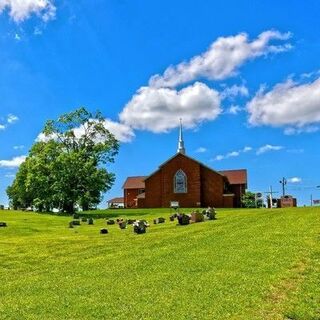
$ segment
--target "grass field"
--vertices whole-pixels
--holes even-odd
[[[0,211],[0,221],[7,222],[8,228],[0,228],[0,319],[195,319],[283,319],[320,320],[320,208],[297,208],[282,210],[218,210],[217,220],[178,227],[174,221],[151,226],[145,235],[134,235],[131,227],[121,231],[116,225],[108,226],[109,234],[100,236],[99,229],[106,226],[105,219],[97,219],[93,226],[84,224],[73,229],[67,228],[70,218],[42,214]],[[151,221],[156,217],[169,217],[170,209],[137,211],[103,211],[100,215],[140,217]]]

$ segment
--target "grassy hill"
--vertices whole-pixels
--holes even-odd
[[[72,229],[67,228],[70,218],[30,213],[0,211],[0,221],[6,221],[9,227],[0,229],[0,319],[190,319],[290,319],[313,320],[320,319],[320,208],[297,208],[282,210],[218,210],[218,220],[178,227],[174,221],[151,226],[144,235],[133,235],[132,226],[125,230],[120,230],[116,225],[106,226],[105,219],[97,219],[93,226],[85,224]],[[103,211],[101,215],[140,217],[149,220],[160,216],[169,217],[170,209],[137,211]],[[109,234],[100,236],[99,229],[107,226]]]

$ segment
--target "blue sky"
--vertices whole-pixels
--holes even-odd
[[[266,192],[271,184],[276,191],[282,190],[279,181],[283,176],[288,179],[288,193],[297,196],[299,204],[310,204],[310,194],[315,199],[320,198],[319,154],[320,102],[320,3],[316,1],[173,1],[112,0],[106,1],[29,0],[22,4],[15,0],[0,0],[0,203],[7,203],[5,189],[12,181],[18,166],[41,131],[46,120],[56,118],[61,114],[83,106],[92,111],[101,110],[106,118],[106,125],[122,142],[117,161],[108,168],[118,177],[114,186],[105,196],[105,200],[122,194],[121,186],[128,175],[147,175],[176,152],[179,117],[183,119],[187,154],[217,170],[247,168],[249,176],[249,190]]]

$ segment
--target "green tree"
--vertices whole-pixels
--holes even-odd
[[[111,133],[104,127],[104,119],[100,112],[93,114],[89,112],[83,107],[73,112],[61,116],[56,120],[48,120],[42,133],[44,137],[43,141],[36,142],[32,147],[26,161],[22,164],[12,185],[6,190],[11,201],[19,206],[32,205],[41,211],[58,208],[66,212],[73,213],[77,204],[85,210],[95,206],[100,202],[102,193],[110,189],[115,179],[114,175],[105,168],[108,163],[113,162],[119,147],[119,143]]]
[[[255,193],[248,191],[244,194],[243,194],[241,199],[242,205],[245,208],[255,208],[256,206],[255,197]]]

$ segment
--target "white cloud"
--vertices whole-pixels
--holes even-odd
[[[17,145],[12,148],[15,150],[21,150],[25,148],[25,146],[23,145]]]
[[[207,149],[204,147],[199,147],[198,150],[197,148],[195,152],[198,153],[203,153],[207,152]]]
[[[214,159],[214,160],[219,161],[223,160],[224,158],[225,160],[225,156],[221,155],[217,155]]]
[[[290,126],[285,131],[286,134],[297,134],[303,132],[313,132],[318,130],[318,127],[313,125],[320,124],[320,78],[318,78],[312,82],[299,84],[290,79],[273,87],[270,91],[266,92],[264,88],[260,89],[255,96],[247,105],[247,110],[250,114],[249,119],[249,123],[253,125],[268,125],[277,127],[286,126]]]
[[[171,66],[166,69],[163,75],[156,74],[149,80],[149,85],[155,87],[175,87],[195,80],[200,78],[204,78],[214,80],[220,80],[234,75],[239,67],[247,61],[254,58],[272,53],[287,51],[292,47],[289,43],[285,42],[281,44],[271,44],[270,42],[274,40],[281,41],[287,40],[291,37],[291,33],[281,33],[275,30],[269,30],[261,33],[254,41],[249,41],[247,33],[241,33],[235,36],[224,37],[220,37],[212,43],[209,49],[205,52],[192,58],[190,61],[180,63],[175,66]]]
[[[53,0],[0,0],[0,13],[5,10],[9,10],[9,16],[16,22],[21,22],[27,19],[34,14],[40,17],[44,21],[46,22],[55,18],[56,10]]]
[[[320,127],[312,125],[308,126],[300,128],[291,127],[285,128],[284,133],[284,134],[289,135],[298,135],[302,133],[314,133],[320,130]]]
[[[239,96],[247,97],[249,94],[248,88],[246,86],[242,85],[233,85],[230,87],[226,87],[221,93],[221,95],[222,99],[229,98],[233,98]]]
[[[121,142],[131,142],[135,135],[131,127],[128,126],[124,124],[117,122],[115,122],[109,119],[105,119],[104,124],[106,129],[108,129],[113,135],[114,133],[115,138]]]
[[[6,128],[6,126],[1,124],[0,125],[0,130],[5,130]]]
[[[226,158],[233,157],[237,157],[241,154],[240,153],[239,151],[233,151],[229,153],[226,155]]]
[[[18,167],[25,161],[26,157],[27,156],[23,155],[21,156],[15,157],[10,160],[0,160],[0,167],[11,168],[16,168]]]
[[[278,151],[284,148],[283,146],[278,146],[267,144],[259,148],[258,149],[256,153],[258,155],[260,155],[267,152],[274,151]]]
[[[243,151],[245,153],[253,150],[253,148],[248,146],[246,146],[242,149],[242,153]]]
[[[12,124],[18,121],[19,119],[16,115],[10,114],[7,116],[7,122],[10,124]]]
[[[133,139],[135,135],[131,127],[121,123],[115,122],[111,120],[106,118],[104,121],[104,125],[106,129],[110,131],[115,137],[115,138],[121,142],[129,142]],[[38,141],[46,142],[52,139],[56,139],[57,137],[53,135],[49,136],[45,136],[45,133],[41,133],[37,136],[36,141],[40,142]],[[84,127],[80,127],[75,129],[74,130],[75,137],[80,138],[84,133]]]
[[[243,107],[242,109],[241,107],[237,105],[233,105],[229,107],[226,111],[227,114],[237,115],[239,112],[243,111]]]
[[[219,161],[230,158],[234,157],[238,157],[239,156],[243,153],[246,153],[254,149],[251,148],[253,147],[245,146],[244,148],[236,151],[232,151],[224,155],[219,154],[212,160]]]
[[[148,130],[157,133],[162,132],[166,132],[178,126],[178,118],[182,118],[184,127],[191,128],[204,121],[214,119],[221,113],[220,104],[221,100],[218,91],[210,88],[202,83],[197,82],[179,91],[168,88],[141,87],[138,91],[127,104],[120,114],[120,119],[122,123],[135,129]]]
[[[302,181],[303,180],[299,177],[293,177],[286,180],[290,183],[301,183]]]
[[[20,41],[21,39],[21,37],[17,32],[14,37],[15,40]]]

